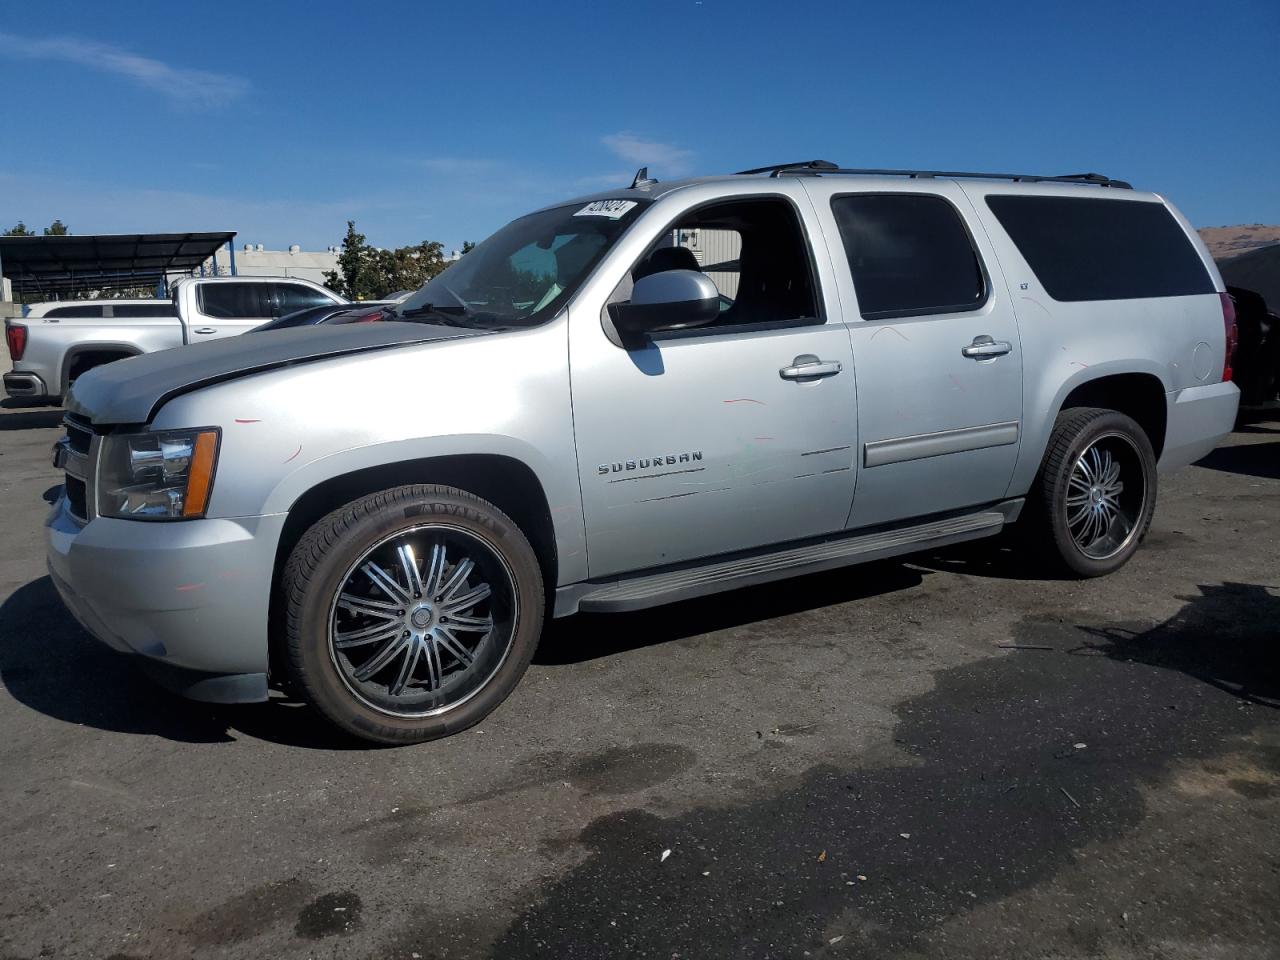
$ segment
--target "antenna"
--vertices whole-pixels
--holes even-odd
[[[651,184],[657,183],[657,180],[648,176],[648,167],[640,167],[637,172],[629,189],[634,189]]]

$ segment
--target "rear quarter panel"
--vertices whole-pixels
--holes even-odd
[[[1221,305],[1217,294],[1126,300],[1063,302],[1051,298],[986,203],[985,197],[1003,193],[1028,195],[1025,185],[964,183],[964,187],[995,250],[1015,306],[1023,350],[1024,374],[1024,430],[1009,496],[1021,496],[1028,491],[1039,468],[1058,413],[1070,392],[1088,381],[1114,374],[1146,373],[1158,379],[1169,403],[1184,389],[1216,382],[1223,368],[1224,346]],[[1202,243],[1183,217],[1157,194],[1109,189],[1105,195],[1114,202],[1164,201],[1201,256],[1218,290],[1222,281]],[[1079,188],[1037,184],[1035,194],[1080,196]]]
[[[180,322],[174,317],[160,318],[29,318],[23,321],[28,326],[28,345],[22,361],[15,364],[14,369],[39,375],[54,394],[63,390],[71,359],[78,353],[91,350],[118,350],[135,354],[152,352],[182,345]]]

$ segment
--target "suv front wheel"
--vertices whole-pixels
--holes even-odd
[[[317,521],[295,546],[283,574],[285,645],[292,680],[307,699],[334,724],[359,737],[381,743],[400,744],[440,738],[478,723],[505,699],[522,677],[534,652],[542,626],[544,597],[540,567],[531,545],[516,525],[498,507],[462,490],[441,486],[412,485],[389,489],[350,503]]]
[[[1157,488],[1156,459],[1146,432],[1130,417],[1117,411],[1098,408],[1071,408],[1059,414],[1028,508],[1032,538],[1039,544],[1043,554],[1055,567],[1080,577],[1097,577],[1114,571],[1127,562],[1145,536],[1153,517]]]

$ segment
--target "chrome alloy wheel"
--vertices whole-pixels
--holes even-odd
[[[1136,534],[1146,503],[1146,479],[1141,456],[1130,438],[1120,433],[1107,433],[1094,440],[1078,458],[1069,476],[1065,505],[1067,526],[1076,546],[1085,556],[1095,560],[1106,560],[1121,552]]]
[[[430,524],[398,532],[374,545],[347,570],[330,608],[328,631],[329,656],[347,688],[367,705],[388,715],[407,718],[438,715],[461,705],[482,689],[500,668],[512,645],[518,613],[514,576],[505,559],[489,542],[469,530],[442,524]]]

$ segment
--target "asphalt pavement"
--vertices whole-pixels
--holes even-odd
[[[44,570],[41,526],[58,477],[48,462],[60,412],[3,406],[0,421],[0,957],[707,958],[1277,958],[1280,947],[1280,420],[1252,423],[1199,465],[1164,480],[1153,528],[1138,556],[1115,576],[1088,582],[1033,579],[1015,553],[991,543],[849,569],[626,616],[581,616],[555,623],[515,695],[479,727],[444,741],[401,749],[370,749],[333,733],[306,707],[283,699],[244,708],[214,708],[172,698],[82,632],[62,609]]]

